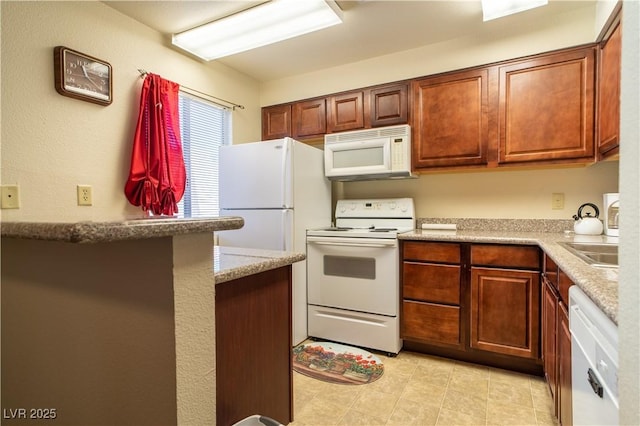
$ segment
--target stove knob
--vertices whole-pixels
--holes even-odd
[[[356,208],[356,204],[354,203],[352,203],[349,205],[350,209],[351,210],[355,210]]]
[[[343,204],[341,204],[339,209],[341,213],[344,213],[346,210],[346,206]]]
[[[408,210],[408,206],[406,204],[402,204],[401,203],[400,208],[402,212],[406,212]]]
[[[395,202],[391,202],[389,205],[389,209],[392,210],[396,209],[397,205]]]

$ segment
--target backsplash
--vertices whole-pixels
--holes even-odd
[[[416,228],[420,229],[423,224],[455,224],[458,230],[491,231],[507,231],[530,232],[561,232],[573,230],[574,219],[493,219],[471,218],[418,218],[416,221]]]

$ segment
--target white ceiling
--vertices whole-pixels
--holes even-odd
[[[274,44],[220,59],[218,61],[261,81],[267,81],[344,64],[460,37],[492,31],[512,31],[525,23],[538,22],[547,22],[555,15],[586,7],[592,6],[595,0],[551,0],[547,6],[496,20],[482,23],[481,0],[415,0],[411,1],[393,0],[337,0],[344,14],[343,24]],[[103,0],[106,4],[126,15],[164,34],[169,35],[228,15],[263,2],[261,1],[236,0],[192,1],[119,1]]]

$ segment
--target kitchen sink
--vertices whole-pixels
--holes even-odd
[[[560,242],[559,244],[565,248],[573,254],[592,266],[605,267],[618,267],[618,244],[602,243],[580,243]]]

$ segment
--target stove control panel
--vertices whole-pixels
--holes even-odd
[[[369,199],[347,200],[338,200],[336,207],[336,217],[362,217],[391,218],[399,217],[406,218],[415,218],[414,206],[412,198],[395,198],[393,199]]]

